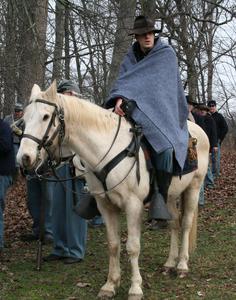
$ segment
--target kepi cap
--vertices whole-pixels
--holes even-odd
[[[62,80],[59,84],[57,88],[57,92],[60,93],[66,92],[66,91],[70,92],[68,91],[75,92],[77,94],[81,93],[80,92],[78,85],[73,82],[72,80],[68,80],[64,79],[65,80]]]
[[[23,111],[23,105],[20,103],[16,103],[14,107],[14,111],[17,112]]]

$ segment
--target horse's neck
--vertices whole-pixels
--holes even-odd
[[[104,111],[97,107],[97,112],[95,107],[92,106],[93,110],[91,113],[91,105],[90,103],[86,109],[86,104],[83,104],[83,111],[80,111],[79,116],[73,119],[73,124],[66,124],[69,148],[79,155],[81,159],[88,163],[92,167],[96,166],[106,153],[112,144],[118,128],[118,117],[110,112],[105,110]],[[116,140],[115,140],[114,144],[101,165],[107,162],[127,146],[131,138],[128,129],[128,124],[123,120]]]

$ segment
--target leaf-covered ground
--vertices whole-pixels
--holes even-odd
[[[236,208],[236,153],[229,153],[225,151],[222,158],[222,176],[217,180],[215,190],[206,190],[206,206],[199,211],[198,230],[198,244],[195,252],[190,259],[190,272],[187,278],[179,279],[174,275],[165,278],[160,271],[168,253],[169,237],[167,230],[157,231],[147,231],[143,225],[142,244],[142,251],[140,259],[141,273],[143,277],[143,287],[145,298],[149,300],[186,299],[236,299],[236,260],[235,256],[236,240],[235,214]],[[31,222],[26,206],[26,194],[24,180],[20,179],[8,192],[5,214],[5,237],[6,245],[3,263],[0,263],[0,300],[14,300],[18,299],[25,300],[60,300],[64,299],[71,300],[86,300],[95,299],[96,295],[106,279],[108,265],[105,229],[89,229],[86,257],[81,264],[66,266],[62,262],[44,263],[40,272],[35,270],[36,243],[25,243],[20,240],[20,236],[26,232],[30,232]],[[121,254],[122,282],[115,299],[126,300],[130,282],[130,267],[125,248],[126,235],[124,218],[122,218],[122,250]],[[49,254],[52,246],[44,246],[44,255]]]

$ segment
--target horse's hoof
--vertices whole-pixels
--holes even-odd
[[[128,296],[128,300],[139,300],[143,299],[143,295],[142,294],[140,295],[141,294],[137,295],[138,294],[134,295],[136,294],[131,294]]]
[[[97,297],[100,299],[104,300],[109,299],[110,299],[114,298],[115,294],[114,292],[110,291],[100,290],[100,291]]]
[[[172,274],[175,270],[175,268],[171,267],[163,267],[162,272],[161,270],[162,275],[166,276]]]
[[[177,270],[177,274],[180,279],[187,277],[188,273],[188,271],[186,270]]]

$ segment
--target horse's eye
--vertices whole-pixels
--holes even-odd
[[[43,118],[43,121],[47,121],[48,120],[50,116],[47,114],[45,114]]]

